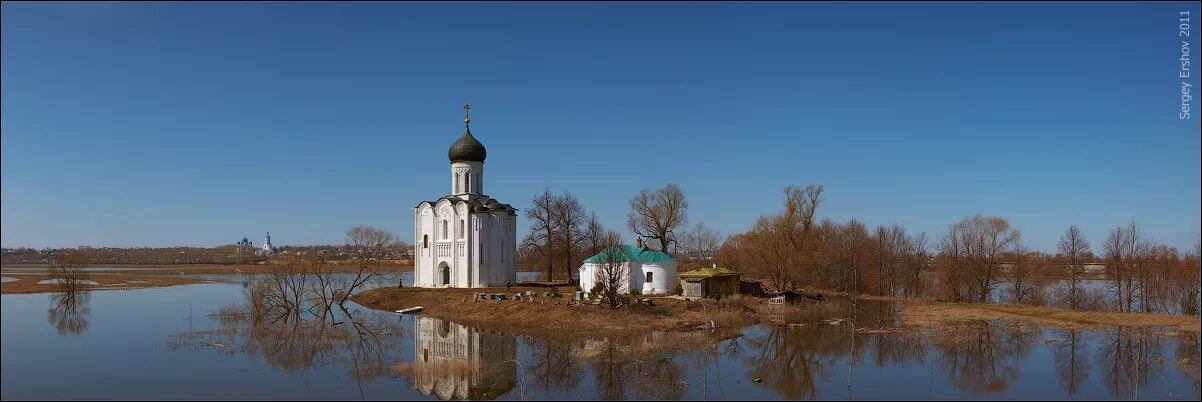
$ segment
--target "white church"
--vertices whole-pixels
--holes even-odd
[[[470,133],[470,116],[465,113],[465,132],[449,148],[451,193],[434,201],[423,201],[414,208],[415,261],[414,287],[442,287],[473,288],[505,286],[507,282],[516,283],[516,209],[484,194],[484,163],[486,156],[485,147]],[[465,111],[470,111],[470,106],[465,105]]]

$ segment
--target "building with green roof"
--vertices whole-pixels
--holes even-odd
[[[741,273],[730,269],[714,266],[706,267],[679,273],[684,296],[702,298],[739,293]]]
[[[604,275],[612,269],[614,273],[621,276],[622,280],[619,285],[619,293],[627,293],[634,283],[634,289],[642,294],[668,294],[673,292],[677,284],[677,261],[668,254],[645,247],[640,239],[635,245],[618,245],[612,246],[584,260],[579,270],[580,285],[583,291],[590,291],[597,282],[599,277]]]

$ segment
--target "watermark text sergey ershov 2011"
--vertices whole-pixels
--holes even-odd
[[[1191,118],[1192,87],[1190,83],[1191,71],[1190,53],[1191,19],[1190,10],[1179,12],[1179,18],[1178,35],[1181,40],[1180,65],[1178,76],[1181,80],[1181,106],[1179,115],[1179,119],[1183,120],[1187,120]]]

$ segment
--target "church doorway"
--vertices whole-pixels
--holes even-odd
[[[450,286],[450,271],[449,266],[443,264],[440,269],[442,277],[442,285],[446,286]]]

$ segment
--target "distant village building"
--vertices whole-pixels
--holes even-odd
[[[260,251],[259,250],[260,255],[265,256],[269,256],[275,252],[276,250],[274,246],[271,241],[271,237],[269,232],[267,232],[264,243]]]
[[[508,282],[516,282],[516,231],[517,209],[485,195],[483,191],[483,166],[486,156],[485,147],[470,133],[470,117],[465,115],[465,130],[462,136],[452,144],[448,151],[451,168],[451,193],[434,201],[422,201],[414,209],[415,258],[414,281],[418,287],[452,287],[463,288],[504,286]]]
[[[622,280],[619,285],[619,293],[628,293],[632,286],[642,294],[666,294],[673,293],[677,284],[677,263],[670,255],[645,247],[640,238],[635,246],[625,245],[612,246],[610,250],[604,251],[586,259],[579,270],[580,286],[585,291],[590,291],[597,282],[598,274],[609,267],[611,255],[617,258],[612,262],[620,264],[617,268],[622,276]]]
[[[720,268],[715,265],[713,267],[701,268],[680,273],[682,290],[685,297],[707,298],[720,295],[724,296],[739,293],[741,273],[725,268]]]

